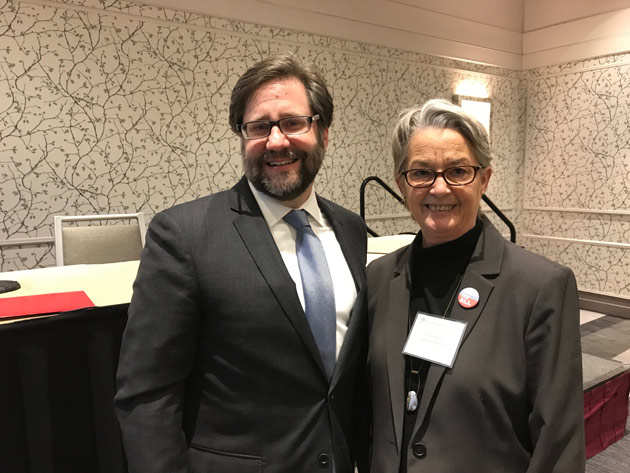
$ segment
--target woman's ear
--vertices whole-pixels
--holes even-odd
[[[491,177],[492,173],[492,167],[488,167],[482,170],[482,172],[480,176],[481,182],[481,192],[483,195],[486,191],[488,187],[489,181]]]
[[[403,199],[403,205],[408,209],[407,201],[406,196],[407,198],[408,187],[405,179],[403,175],[402,174],[398,174],[395,179],[399,190],[402,195]]]

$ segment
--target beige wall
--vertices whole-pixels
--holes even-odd
[[[76,214],[144,212],[150,217],[163,208],[230,187],[241,177],[240,142],[228,129],[227,113],[230,90],[239,75],[257,60],[273,52],[291,50],[322,67],[334,95],[336,108],[327,157],[316,187],[320,193],[358,212],[360,183],[371,174],[383,177],[392,184],[389,152],[391,128],[401,108],[435,97],[451,98],[456,87],[464,78],[483,84],[497,102],[495,114],[497,171],[491,196],[505,208],[516,208],[524,137],[519,122],[524,112],[522,80],[518,71],[485,66],[352,41],[130,3],[116,2],[104,8],[98,0],[76,0],[42,5],[25,2],[6,3],[0,12],[7,33],[0,35],[0,50],[9,52],[0,70],[0,83],[8,99],[0,113],[0,122],[4,124],[0,150],[1,200],[0,252],[3,270],[52,265],[55,257],[50,244],[54,214]],[[370,223],[380,234],[416,229],[403,208],[372,187],[368,193]]]
[[[620,54],[527,71],[524,76],[527,91],[526,138],[524,164],[523,211],[518,220],[523,245],[571,267],[576,273],[580,289],[602,294],[630,297],[630,54]]]
[[[536,65],[521,72],[519,42],[514,40],[516,17],[497,13],[486,25],[470,15],[471,29],[461,29],[461,41],[476,31],[484,32],[472,43],[460,47],[460,59],[510,65],[518,55],[518,65],[497,67],[450,59],[441,53],[457,44],[443,34],[429,38],[427,28],[415,33],[410,24],[394,35],[401,19],[390,17],[386,26],[372,24],[370,18],[356,19],[357,14],[374,15],[369,9],[339,11],[338,2],[320,2],[318,12],[300,10],[307,2],[292,2],[291,22],[326,30],[324,35],[265,25],[280,21],[268,12],[288,9],[285,0],[260,1],[204,2],[208,7],[235,8],[248,4],[248,15],[267,9],[260,23],[194,13],[200,2],[179,1],[177,10],[114,1],[104,8],[98,0],[75,0],[55,3],[7,2],[0,6],[0,50],[8,52],[0,60],[0,179],[0,271],[54,264],[51,242],[52,215],[143,211],[149,216],[168,206],[229,187],[240,177],[239,141],[227,128],[227,106],[231,87],[240,73],[255,60],[274,51],[293,50],[323,67],[337,103],[329,153],[317,185],[318,191],[357,212],[361,180],[375,174],[390,182],[389,133],[400,108],[434,97],[450,98],[459,81],[471,79],[484,85],[493,99],[492,141],[496,156],[488,195],[516,222],[519,243],[574,268],[581,289],[630,299],[630,162],[628,119],[630,115],[630,56],[614,49],[615,41],[605,42],[613,49],[595,58],[580,58],[549,66],[535,48],[527,60]],[[368,188],[368,223],[381,234],[416,229],[405,212],[376,188]],[[464,24],[450,12],[428,10],[440,2],[375,0],[365,5],[410,8],[432,19],[442,18],[447,32]],[[524,5],[526,24],[538,27],[525,33],[526,40],[548,33],[557,40],[559,57],[574,54],[577,35],[561,36],[562,24],[538,24],[526,15],[529,2]],[[574,21],[612,20],[613,25],[626,11],[595,11]],[[339,31],[359,38],[371,31],[369,40],[346,39]],[[628,25],[613,30],[617,39]],[[313,23],[313,14],[328,21]]]

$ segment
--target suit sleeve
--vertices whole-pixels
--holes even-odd
[[[188,460],[186,439],[182,427],[185,381],[192,369],[197,341],[196,337],[199,315],[197,285],[192,257],[186,246],[185,233],[168,214],[160,213],[154,217],[149,227],[131,303],[128,320],[123,336],[117,379],[116,409],[122,432],[130,473],[182,473],[191,471]]]
[[[585,471],[585,459],[582,372],[578,297],[575,277],[568,268],[555,266],[541,283],[539,294],[534,304],[526,335],[528,398],[532,409],[529,418],[529,426],[533,451],[528,472],[580,473]]]

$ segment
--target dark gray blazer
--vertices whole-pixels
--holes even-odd
[[[233,189],[171,208],[156,215],[150,224],[133,295],[119,363],[116,405],[131,472],[181,473],[313,472],[332,471],[333,455],[336,473],[351,473],[354,458],[355,382],[358,370],[364,368],[367,343],[365,304],[366,231],[359,216],[318,196],[318,204],[332,226],[354,278],[358,296],[332,378],[329,382],[294,285],[246,180],[242,179]]]
[[[480,293],[480,301],[476,307],[467,310],[455,302],[450,318],[469,322],[454,367],[449,369],[434,364],[430,366],[410,448],[417,442],[424,458],[416,458],[410,449],[408,456],[408,472],[471,473],[575,473],[584,472],[585,455],[584,446],[581,357],[577,287],[573,273],[568,269],[510,243],[484,218],[483,230],[459,288],[473,287]],[[373,406],[373,433],[371,473],[398,473],[404,412],[404,359],[401,353],[407,334],[411,245],[375,261],[368,267],[369,369]]]

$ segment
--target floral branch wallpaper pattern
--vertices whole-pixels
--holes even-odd
[[[520,243],[533,251],[543,254],[572,268],[576,274],[580,289],[630,299],[630,53],[533,70],[525,74],[527,93],[527,114],[524,189],[524,209],[519,219],[519,228],[525,236]]]
[[[226,124],[230,90],[241,73],[250,65],[271,53],[290,50],[322,68],[335,98],[335,113],[326,160],[316,184],[317,192],[355,211],[359,211],[359,186],[365,177],[377,175],[396,188],[391,176],[390,133],[400,109],[436,97],[451,98],[457,84],[466,79],[483,83],[493,100],[491,139],[495,153],[494,172],[488,195],[517,225],[519,243],[573,267],[581,288],[630,297],[627,248],[598,246],[601,254],[596,260],[591,245],[568,240],[629,241],[628,216],[566,213],[547,210],[552,208],[627,209],[630,159],[627,154],[628,78],[628,57],[601,58],[597,64],[578,63],[524,73],[372,45],[115,0],[72,0],[49,2],[0,0],[0,271],[55,265],[53,243],[34,240],[52,237],[52,215],[136,212],[143,211],[149,218],[168,206],[231,187],[241,177],[240,142]],[[417,230],[405,210],[377,186],[366,187],[366,214],[370,227],[382,235]],[[35,239],[29,244],[6,244],[16,239]]]

